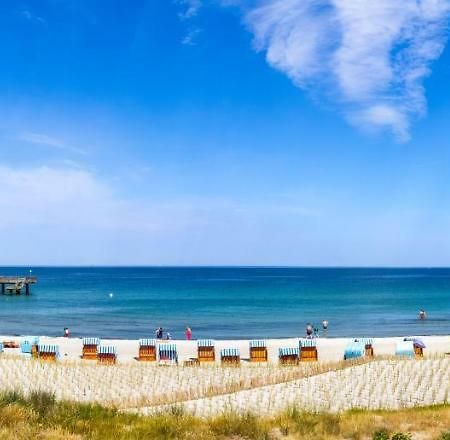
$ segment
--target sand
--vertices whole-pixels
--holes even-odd
[[[138,340],[102,340],[102,344],[116,345],[119,361],[115,366],[98,365],[96,361],[81,360],[82,340],[77,338],[50,338],[42,336],[40,342],[59,345],[60,359],[56,362],[45,362],[22,358],[19,349],[6,349],[0,357],[0,391],[13,390],[27,394],[33,391],[46,391],[54,394],[57,399],[84,402],[96,402],[117,407],[122,410],[147,414],[167,410],[174,404],[197,416],[206,417],[229,411],[243,412],[252,411],[258,414],[275,414],[290,406],[317,411],[340,411],[351,408],[398,408],[420,405],[428,405],[448,402],[450,394],[450,359],[445,356],[450,350],[450,336],[427,336],[421,338],[426,346],[423,360],[394,358],[396,343],[402,341],[403,337],[375,338],[373,344],[375,355],[391,357],[389,359],[377,358],[361,365],[342,361],[344,349],[351,338],[322,338],[317,340],[319,362],[302,362],[299,366],[284,367],[278,366],[278,348],[283,347],[298,347],[298,338],[267,340],[269,363],[246,363],[249,353],[249,340],[215,341],[216,353],[222,348],[239,348],[243,361],[240,368],[223,367],[218,364],[196,367],[183,367],[183,361],[197,356],[197,341],[170,341],[177,346],[180,367],[175,366],[161,367],[156,363],[137,362]],[[17,337],[0,336],[0,341],[21,340]]]
[[[319,361],[333,362],[342,360],[345,348],[352,338],[317,338],[317,345]],[[79,359],[82,351],[82,339],[58,337],[54,338],[41,336],[40,343],[55,344],[59,346],[61,361]],[[135,358],[138,354],[139,346],[138,340],[101,339],[101,343],[105,345],[114,345],[117,349],[118,362],[136,362]],[[422,339],[426,346],[424,353],[425,357],[450,353],[450,336],[423,336]],[[380,356],[395,356],[396,343],[403,340],[403,337],[388,337],[386,338],[374,338],[373,346],[375,355]],[[269,361],[278,363],[278,348],[283,347],[298,347],[299,338],[289,338],[285,339],[266,339],[267,344]],[[249,359],[249,340],[215,340],[216,359],[220,358],[218,354],[222,348],[239,348],[242,359]],[[178,357],[180,362],[188,359],[197,357],[197,341],[173,340],[169,341],[177,346]],[[20,337],[8,336],[0,336],[0,341],[13,340],[20,341]],[[19,350],[5,349],[5,353],[13,353]]]

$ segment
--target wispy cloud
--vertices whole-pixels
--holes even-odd
[[[179,11],[178,16],[181,22],[188,22],[187,30],[186,33],[181,40],[181,44],[189,46],[195,45],[199,34],[201,33],[201,29],[199,27],[192,24],[193,19],[196,17],[203,4],[203,0],[174,0],[175,4],[179,6]]]
[[[85,150],[69,145],[64,141],[60,139],[44,134],[40,133],[28,132],[24,132],[19,134],[18,139],[25,142],[33,144],[46,146],[79,154],[86,155],[87,153]]]
[[[178,15],[180,19],[184,20],[192,18],[196,16],[202,5],[202,0],[175,0],[175,3],[179,5],[181,9]]]
[[[198,28],[194,28],[188,31],[188,32],[181,41],[182,44],[185,45],[195,45],[196,41],[196,39],[201,32],[202,31]]]
[[[34,14],[30,11],[27,9],[26,9],[21,12],[22,17],[23,17],[27,20],[37,22],[42,24],[45,25],[47,24],[46,20],[39,16]]]
[[[440,57],[447,41],[450,10],[450,0],[265,0],[263,4],[247,9],[246,23],[254,35],[255,48],[265,52],[268,63],[288,75],[298,87],[323,95],[342,106],[342,111],[351,123],[363,129],[389,129],[401,141],[408,140],[411,122],[414,118],[422,116],[426,113],[426,102],[423,81],[430,73],[431,63]]]

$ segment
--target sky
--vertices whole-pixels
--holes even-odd
[[[102,1],[98,0],[22,0],[0,4],[0,135],[1,265],[248,265],[297,266],[450,266],[450,68],[450,0],[182,0]]]

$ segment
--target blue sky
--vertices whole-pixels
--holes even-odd
[[[450,264],[450,87],[450,49],[447,44],[450,12],[449,0],[388,1],[350,0],[157,0],[121,2],[51,0],[2,3],[0,34],[0,195],[5,204],[0,229],[4,249],[0,264],[103,264],[334,265],[429,266]]]

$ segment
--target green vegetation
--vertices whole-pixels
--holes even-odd
[[[67,402],[57,402],[52,394],[44,393],[32,393],[27,397],[14,392],[0,394],[0,439],[27,439],[32,438],[53,440],[74,439],[161,439],[202,440],[210,439],[225,440],[293,440],[297,439],[318,440],[344,439],[407,440],[418,437],[422,439],[439,440],[450,440],[450,406],[439,406],[427,408],[419,408],[397,411],[351,411],[340,414],[314,414],[300,411],[294,408],[274,418],[261,418],[251,414],[240,415],[230,414],[206,420],[189,416],[176,407],[166,413],[147,417],[121,413],[115,409],[92,404],[79,404]]]

